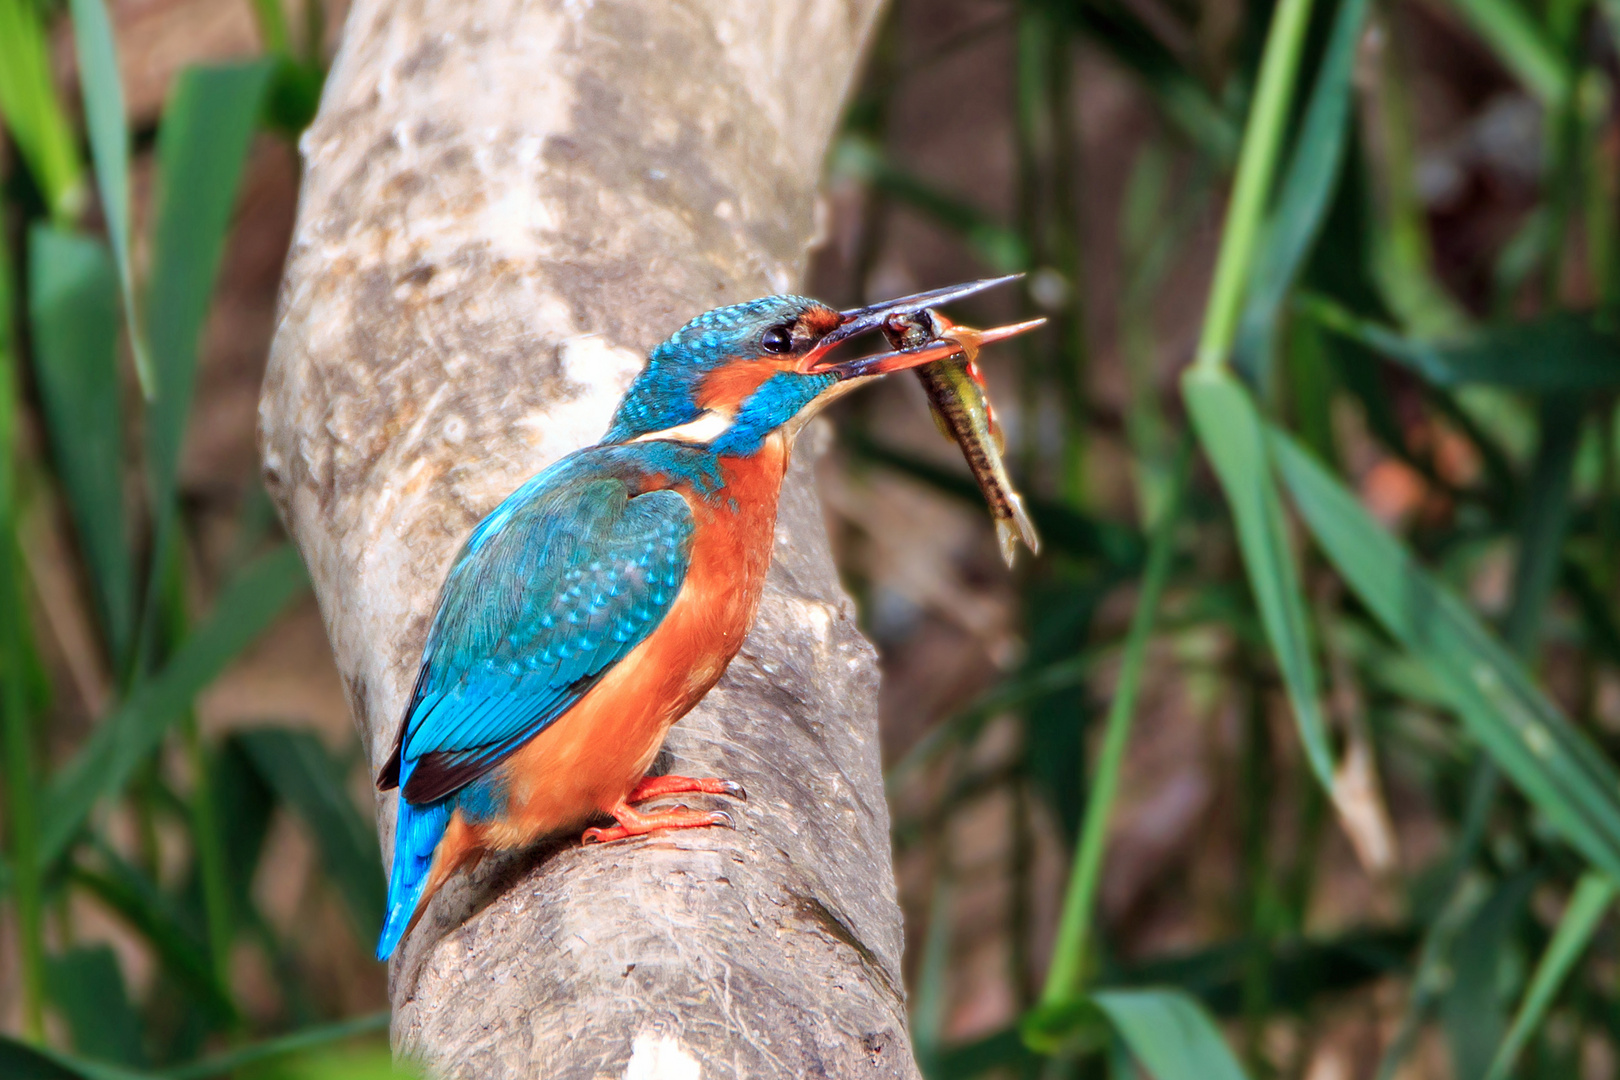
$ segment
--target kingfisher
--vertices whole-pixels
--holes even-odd
[[[726,810],[637,810],[647,800],[693,791],[744,800],[742,786],[725,779],[647,775],[670,727],[714,686],[738,650],[755,617],[771,555],[778,499],[796,434],[817,411],[860,384],[954,355],[961,345],[946,339],[840,361],[828,354],[900,314],[926,310],[1014,279],[1016,275],[953,286],[844,312],[802,296],[778,295],[707,311],[657,346],[619,404],[602,441],[557,461],[523,484],[475,526],[447,573],[425,643],[417,677],[389,757],[376,778],[379,791],[398,789],[396,840],[378,960],[387,960],[438,889],[459,869],[491,852],[521,848],[610,817],[615,823],[584,828],[583,843],[603,843],[663,830],[734,824]],[[983,332],[987,344],[1039,325],[1027,322]]]

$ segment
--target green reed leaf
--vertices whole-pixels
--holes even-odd
[[[98,240],[41,224],[30,233],[29,307],[34,367],[53,458],[64,489],[90,577],[111,658],[121,666],[134,630],[135,581],[124,500],[125,451],[117,358],[118,317],[117,278],[106,249]]]
[[[1245,1080],[1245,1073],[1206,1011],[1195,1000],[1181,991],[1162,989],[1100,991],[1091,995],[1092,1001],[1105,1014],[1134,1056],[1158,1080]]]
[[[44,28],[33,0],[0,0],[0,112],[55,221],[67,225],[84,210],[85,196],[76,139],[53,86]]]
[[[131,256],[131,218],[129,172],[131,148],[115,38],[104,0],[70,0],[70,6],[89,144],[103,215],[118,271],[128,337],[142,391],[149,400],[155,395],[154,375],[139,318]]]
[[[61,855],[97,803],[118,795],[140,763],[152,754],[195,697],[304,590],[307,580],[296,552],[285,546],[247,565],[219,595],[212,615],[197,625],[161,672],[136,687],[127,700],[96,728],[72,760],[54,777],[47,794],[49,811],[42,829],[42,852],[46,865]]]
[[[1198,437],[1221,482],[1231,508],[1251,589],[1280,669],[1310,768],[1325,791],[1333,791],[1335,761],[1319,699],[1319,683],[1304,599],[1294,556],[1289,547],[1282,506],[1268,461],[1264,425],[1247,391],[1228,371],[1193,369],[1183,378],[1183,392]]]
[[[1620,869],[1620,776],[1611,763],[1535,684],[1512,654],[1485,628],[1467,606],[1417,564],[1405,547],[1373,519],[1341,482],[1283,432],[1271,432],[1271,454],[1297,508],[1322,550],[1385,629],[1433,672],[1451,704],[1483,748],[1568,841],[1604,872],[1617,876]]]

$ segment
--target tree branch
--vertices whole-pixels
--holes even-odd
[[[531,474],[598,436],[647,349],[701,309],[791,288],[802,274],[823,155],[878,0],[568,0],[523,4],[503,0],[359,0],[315,122],[304,141],[305,182],[260,417],[266,483],[307,562],[370,761],[380,765],[406,700],[447,563],[477,520]],[[901,938],[875,729],[876,666],[835,578],[804,446],[784,492],[774,560],[759,621],[721,685],[675,729],[666,748],[675,772],[736,777],[751,792],[735,830],[693,830],[588,850],[569,842],[459,878],[437,898],[392,968],[395,1045],[458,1077],[914,1075],[900,979]],[[392,851],[392,796],[378,802],[384,851]]]

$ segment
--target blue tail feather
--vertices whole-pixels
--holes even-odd
[[[400,795],[395,840],[395,853],[388,886],[388,912],[377,948],[377,959],[385,961],[391,956],[409,925],[421,900],[437,846],[447,827],[454,805],[454,796],[423,805],[413,805]]]

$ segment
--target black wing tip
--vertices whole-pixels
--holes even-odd
[[[423,756],[416,764],[410,777],[401,790],[402,797],[408,802],[417,806],[437,801],[452,794],[489,771],[497,762],[479,758],[458,760],[459,755],[434,752]],[[397,766],[395,778],[397,784]]]
[[[378,792],[387,792],[399,786],[400,760],[400,751],[396,748],[378,773],[375,782]]]

